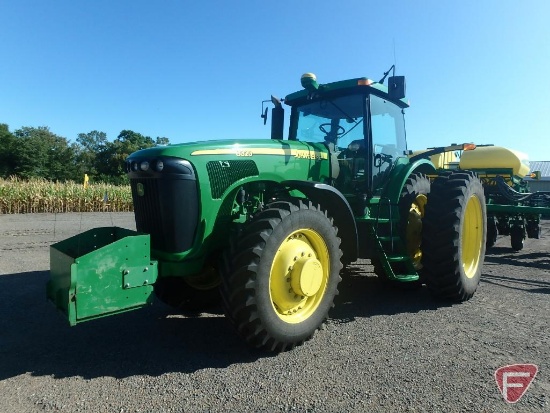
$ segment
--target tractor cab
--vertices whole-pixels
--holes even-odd
[[[331,184],[346,195],[363,194],[373,195],[380,191],[388,175],[398,158],[406,156],[407,149],[405,132],[404,109],[409,104],[404,101],[404,82],[396,85],[395,77],[390,78],[390,88],[366,78],[360,78],[321,85],[317,84],[315,75],[309,73],[302,76],[303,90],[287,96],[283,101],[291,107],[289,139],[324,144],[330,153]]]

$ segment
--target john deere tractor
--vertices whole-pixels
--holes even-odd
[[[439,171],[429,159],[430,154],[466,149],[462,145],[435,149],[426,154],[411,155],[406,144],[404,111],[407,107],[404,77],[394,76],[376,82],[364,77],[320,85],[312,73],[301,76],[302,89],[281,99],[272,97],[271,139],[197,142],[156,147],[136,152],[127,159],[127,170],[131,184],[137,232],[116,228],[97,228],[51,246],[51,278],[48,284],[48,296],[67,316],[72,324],[141,307],[152,302],[153,296],[183,311],[200,311],[221,301],[225,313],[238,332],[251,346],[279,352],[308,341],[327,318],[337,293],[343,267],[360,258],[372,260],[376,273],[386,282],[402,286],[426,284],[435,296],[457,302],[471,299],[479,282],[486,246],[486,210],[483,186],[473,171]],[[284,138],[284,105],[290,110],[288,137]]]

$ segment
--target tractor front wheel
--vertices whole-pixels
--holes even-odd
[[[272,351],[284,351],[309,340],[326,319],[336,294],[342,268],[340,244],[336,228],[326,212],[317,205],[307,202],[298,201],[294,202],[276,202],[255,216],[240,235],[232,250],[237,253],[227,253],[221,291],[226,314],[242,337],[254,347]]]
[[[481,182],[474,173],[461,171],[447,174],[436,178],[432,184],[423,224],[423,275],[428,287],[436,296],[457,301],[466,301],[472,297],[479,285],[486,247],[486,211],[484,191]]]

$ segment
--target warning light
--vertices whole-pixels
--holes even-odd
[[[365,78],[358,79],[357,84],[357,85],[362,86],[369,86],[375,82],[370,79],[366,78]]]

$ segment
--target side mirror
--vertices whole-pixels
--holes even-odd
[[[393,76],[388,78],[388,91],[390,98],[395,99],[402,99],[406,96],[405,91],[406,87],[405,80],[405,76]]]
[[[284,109],[282,106],[282,101],[278,98],[272,95],[271,98],[271,102],[275,105],[271,112],[272,116],[271,127],[271,139],[283,140],[284,122]]]
[[[272,109],[271,139],[283,140],[284,122],[284,110],[282,106],[277,106]]]

